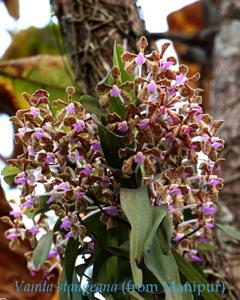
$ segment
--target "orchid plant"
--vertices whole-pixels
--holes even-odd
[[[98,100],[90,96],[82,96],[80,100],[74,99],[74,87],[66,88],[67,99],[50,101],[48,92],[40,89],[33,94],[22,94],[29,104],[29,109],[20,110],[11,119],[19,128],[15,136],[16,143],[22,145],[23,153],[15,159],[9,160],[10,165],[4,169],[2,174],[9,184],[13,179],[21,190],[20,203],[16,202],[9,216],[2,219],[11,226],[6,235],[11,249],[16,250],[23,239],[30,240],[33,251],[26,253],[29,268],[33,275],[41,269],[48,275],[56,263],[63,267],[62,280],[81,282],[86,276],[91,283],[120,283],[131,279],[135,285],[157,282],[159,289],[158,293],[140,293],[133,289],[124,294],[120,291],[101,293],[107,299],[167,299],[186,300],[185,296],[194,298],[194,294],[172,291],[164,288],[164,281],[205,283],[206,279],[194,268],[194,264],[202,264],[201,247],[211,244],[219,190],[223,187],[223,180],[218,176],[223,159],[217,157],[225,142],[214,135],[223,122],[214,120],[209,114],[202,112],[200,90],[191,88],[190,83],[199,79],[199,74],[188,77],[188,68],[184,65],[177,65],[176,58],[164,55],[170,43],[163,44],[160,51],[153,51],[149,54],[145,53],[148,43],[145,37],[141,37],[138,43],[139,54],[124,52],[118,44],[114,45],[113,67],[107,76],[97,86]],[[205,299],[220,299],[217,294],[206,292],[202,293]],[[78,299],[93,299],[94,295],[81,293]],[[61,299],[72,298],[72,293],[60,295]]]

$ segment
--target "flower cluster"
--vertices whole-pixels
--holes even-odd
[[[138,186],[147,185],[149,189],[150,205],[159,207],[167,202],[174,226],[172,240],[175,241],[177,250],[193,260],[201,259],[196,253],[196,243],[209,241],[211,237],[219,189],[223,186],[222,179],[218,177],[223,159],[217,157],[223,147],[224,141],[214,136],[223,121],[217,121],[202,111],[200,89],[191,89],[191,82],[199,79],[199,74],[189,77],[187,67],[183,65],[178,66],[175,57],[165,58],[165,52],[170,44],[164,44],[160,50],[145,55],[147,40],[143,36],[138,43],[139,53],[135,54],[127,52],[121,56],[127,73],[132,75],[133,80],[122,82],[118,79],[121,73],[117,65],[111,70],[112,82],[98,84],[97,90],[100,94],[100,103],[105,114],[104,124],[106,129],[117,137],[121,137],[124,144],[118,151],[118,158],[121,163],[121,169],[109,165],[99,133],[99,119],[87,112],[81,102],[73,100],[74,88],[67,88],[68,98],[66,102],[59,100],[50,102],[47,91],[39,90],[32,95],[24,94],[25,99],[29,102],[30,108],[18,111],[12,121],[18,125],[18,132],[15,136],[16,143],[21,144],[23,148],[23,154],[10,162],[22,171],[15,177],[15,183],[21,187],[21,203],[19,208],[11,211],[11,215],[15,219],[11,221],[12,227],[5,235],[13,243],[24,236],[36,242],[36,234],[49,229],[45,216],[34,223],[32,228],[24,229],[22,217],[42,205],[40,200],[44,197],[46,206],[54,211],[59,218],[60,224],[54,239],[56,247],[50,252],[49,257],[61,255],[63,242],[71,236],[80,240],[83,247],[92,247],[85,237],[88,233],[82,221],[96,209],[102,213],[101,220],[110,228],[116,225],[116,216],[124,218],[119,199],[120,188],[124,185],[122,178],[130,181],[138,175]],[[110,100],[123,106],[125,111],[124,115],[109,111]]]

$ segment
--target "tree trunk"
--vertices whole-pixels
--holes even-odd
[[[220,132],[220,136],[226,141],[225,149],[222,154],[226,160],[223,167],[223,176],[225,179],[225,189],[221,192],[222,208],[225,204],[230,210],[232,217],[227,218],[226,222],[232,219],[232,224],[240,228],[239,218],[240,212],[240,198],[239,194],[240,174],[240,82],[240,15],[240,0],[222,0],[221,7],[221,24],[220,29],[215,39],[214,52],[214,65],[212,99],[212,111],[215,118],[224,120],[224,124]],[[240,292],[240,263],[239,256],[240,254],[239,245],[227,240],[221,235],[218,239],[225,239],[221,243],[222,250],[225,260],[223,267],[229,275],[234,285]]]
[[[94,95],[96,84],[105,77],[107,72],[112,62],[112,50],[114,41],[127,45],[129,50],[136,50],[136,38],[145,33],[145,26],[139,15],[139,11],[135,0],[52,0],[53,8],[59,20],[61,28],[66,44],[71,63],[76,75],[76,80],[79,85],[81,93]]]

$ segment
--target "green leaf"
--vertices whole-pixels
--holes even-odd
[[[135,291],[129,291],[129,294],[132,296],[131,299],[144,300],[145,300],[140,294]]]
[[[216,245],[212,244],[202,243],[198,243],[197,245],[197,249],[203,251],[215,251],[217,249]]]
[[[160,227],[158,228],[157,232],[157,236],[159,243],[160,246],[164,255],[165,253],[166,255],[170,253],[171,245],[171,241],[173,226],[172,218],[169,213],[167,213],[162,222]]]
[[[110,131],[104,126],[99,124],[98,130],[100,139],[101,146],[106,159],[108,163],[111,167],[121,169],[123,160],[119,158],[119,154],[118,153],[120,149],[125,147],[124,141],[124,137],[120,136],[117,135]]]
[[[120,100],[119,98],[114,97],[110,97],[109,100],[109,111],[110,113],[114,113],[114,112],[118,114],[120,117],[124,118],[126,114],[126,110],[124,106]]]
[[[143,279],[142,274],[142,270],[138,266],[140,263],[142,258],[146,240],[152,231],[152,225],[154,221],[159,225],[166,214],[167,210],[166,206],[164,205],[160,207],[151,207],[149,201],[148,191],[146,186],[136,189],[121,189],[120,194],[120,199],[122,208],[128,219],[131,225],[130,240],[130,259],[133,277],[134,281],[136,285],[141,285]],[[152,219],[156,217],[156,220]]]
[[[141,260],[143,252],[145,239],[148,233],[148,227],[150,215],[149,206],[149,198],[147,188],[143,187],[138,189],[121,189],[120,194],[120,199],[122,208],[128,219],[131,225],[130,242],[130,256],[131,266],[133,277],[135,284],[142,285],[142,271],[137,265]]]
[[[2,169],[1,175],[3,176],[4,181],[8,184],[12,184],[14,180],[14,179],[21,171],[20,169],[12,165],[7,165],[6,167]]]
[[[39,196],[38,202],[39,200],[39,205],[35,208],[32,209],[32,207],[28,207],[25,213],[28,217],[32,219],[38,214],[46,212],[50,210],[49,207],[49,205],[47,203],[48,197],[46,196],[41,196],[40,198]]]
[[[111,256],[105,261],[97,277],[98,281],[101,283],[111,284],[116,282],[117,268],[117,257],[113,256]]]
[[[60,280],[58,286],[59,296],[59,300],[78,300],[89,299],[83,296],[81,291],[77,291],[80,290],[77,288],[75,292],[75,287],[79,287],[80,286],[80,282],[78,280],[76,272],[73,273],[73,277],[72,286],[69,286],[69,290],[68,292],[66,286],[67,278],[66,280],[65,268],[63,268]],[[72,289],[73,291],[70,290]]]
[[[65,273],[65,269],[63,268],[60,279],[58,286],[59,296],[59,300],[69,300],[71,299],[70,294],[65,288],[64,290],[64,284],[67,282]]]
[[[71,293],[71,299],[74,300],[81,300],[83,299],[82,295],[82,291],[78,291],[80,290],[78,289],[75,290],[73,287],[73,291]],[[78,280],[76,272],[73,273],[73,278],[72,282],[74,287],[76,286],[78,287],[80,286],[80,282]]]
[[[53,228],[53,232],[60,231],[60,227],[62,220],[62,219],[63,218],[59,217],[56,222]]]
[[[53,231],[49,231],[48,233],[41,237],[36,248],[34,249],[33,254],[33,263],[36,268],[38,267],[44,263],[48,257],[49,251],[50,251],[53,240]]]
[[[111,73],[111,69],[106,76],[107,77],[104,77],[101,81],[97,83],[97,86],[104,84],[107,84],[111,86],[113,83],[113,78]]]
[[[68,284],[71,284],[72,282],[75,265],[78,254],[79,245],[79,241],[74,239],[73,237],[70,237],[67,244],[65,252],[65,256],[64,263],[65,274]]]
[[[106,114],[107,113],[103,112],[101,106],[99,104],[98,100],[93,97],[86,95],[82,95],[79,100],[83,105],[88,112],[101,116],[105,116]]]
[[[238,241],[240,241],[240,232],[238,231],[233,227],[229,225],[217,224],[216,223],[216,227],[225,233],[232,238]]]
[[[178,286],[180,283],[180,278],[176,262],[172,253],[167,254],[169,255],[164,255],[157,239],[156,233],[159,227],[164,217],[167,212],[167,206],[162,207],[152,207],[151,212],[152,212],[151,221],[149,224],[151,231],[149,231],[147,239],[145,243],[144,252],[144,261],[148,269],[153,273],[160,283],[162,285],[163,285],[166,297],[166,300],[184,300],[182,297],[182,293],[173,289],[166,288],[165,283],[168,282],[170,283],[175,282]]]
[[[194,300],[194,298],[191,292],[185,291],[183,293],[182,291],[183,300]]]
[[[115,42],[114,46],[113,55],[113,65],[118,67],[120,71],[120,75],[119,80],[120,83],[123,83],[127,81],[134,81],[133,75],[130,74],[125,71],[124,64],[122,61],[121,56],[123,54],[123,50],[122,46]],[[135,91],[134,89],[130,89],[126,87],[124,87],[123,90],[124,90],[133,98],[131,99],[135,99]]]
[[[209,284],[205,277],[204,277],[190,264],[181,256],[177,253],[175,251],[174,256],[176,261],[180,272],[189,282],[195,285],[204,285],[205,287]],[[222,298],[220,295],[214,292],[209,292],[206,290],[202,292],[202,295],[205,300],[221,300]]]
[[[116,42],[114,43],[113,56],[113,66],[117,66],[119,69],[121,74],[119,78],[120,83],[123,83],[127,81],[133,81],[133,76],[125,71],[124,67],[124,63],[122,61],[121,56],[123,53],[123,47]]]

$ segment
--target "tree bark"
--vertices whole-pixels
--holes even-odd
[[[214,50],[214,61],[212,99],[212,112],[215,118],[224,120],[224,124],[220,132],[220,137],[226,140],[225,149],[222,154],[226,160],[223,166],[223,176],[225,180],[225,187],[220,195],[222,201],[221,206],[227,205],[231,212],[226,220],[228,223],[230,219],[232,224],[240,228],[239,217],[240,211],[240,207],[239,203],[240,199],[239,193],[240,175],[240,83],[240,16],[240,0],[222,0],[221,5],[221,24],[220,29],[215,39]],[[233,243],[222,235],[218,237],[221,241],[224,238],[221,244],[225,262],[223,266],[231,279],[235,287],[240,291],[240,256],[239,244]]]
[[[76,75],[76,80],[82,93],[94,95],[95,91],[95,87],[98,82],[104,78],[112,62],[112,50],[114,41],[127,45],[129,50],[136,50],[136,38],[145,33],[145,26],[143,21],[140,17],[138,8],[135,0],[52,0],[53,8],[59,20],[69,56]]]

